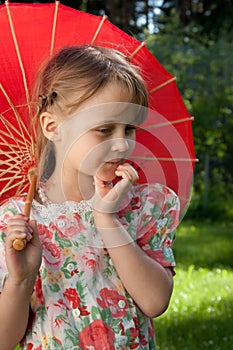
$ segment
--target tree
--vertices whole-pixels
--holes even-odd
[[[233,108],[233,72],[231,68],[233,59],[233,48],[232,31],[228,32],[224,29],[218,34],[218,39],[214,40],[210,39],[208,34],[204,35],[202,28],[198,27],[195,31],[195,35],[191,36],[180,24],[179,16],[174,16],[166,24],[162,33],[148,37],[148,47],[170,72],[177,77],[177,83],[190,114],[196,116],[193,125],[196,152],[200,162],[196,165],[195,172],[196,173],[194,185],[197,202],[198,207],[203,209],[204,183],[205,168],[204,163],[205,155],[208,154],[210,159],[209,192],[209,209],[215,215],[225,208],[220,206],[220,202],[226,204],[230,201],[232,206],[232,199],[229,192],[233,190],[233,154],[232,149],[233,127],[233,120],[232,116]],[[189,29],[192,31],[192,25]]]
[[[208,0],[163,0],[160,8],[163,13],[168,17],[170,17],[174,8],[179,16],[180,22],[183,27],[193,23],[203,28],[203,33],[207,34],[214,36],[218,36],[221,31],[224,27],[226,31],[231,30],[233,23],[233,4],[232,0],[216,0],[212,1]]]

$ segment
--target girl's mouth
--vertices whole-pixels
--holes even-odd
[[[122,159],[117,159],[119,160],[115,160],[107,161],[106,164],[115,165],[117,166],[123,163],[125,161]]]

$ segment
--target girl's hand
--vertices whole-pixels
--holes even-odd
[[[127,193],[132,186],[138,179],[138,173],[130,164],[126,163],[118,166],[115,172],[116,176],[121,179],[113,186],[109,186],[107,183],[96,176],[94,179],[95,187],[94,206],[94,210],[98,212],[112,214],[117,212],[120,204]]]
[[[8,219],[7,230],[6,242],[5,246],[6,262],[10,278],[17,284],[22,282],[25,280],[34,280],[38,272],[41,263],[42,251],[42,247],[38,235],[37,227],[36,222],[32,220],[30,222],[27,217],[22,214],[18,214]],[[13,243],[16,238],[25,239],[27,240],[27,244],[24,250],[20,251],[14,250]]]

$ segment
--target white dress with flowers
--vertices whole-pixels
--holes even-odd
[[[34,200],[31,217],[37,220],[38,230],[43,247],[43,255],[42,262],[31,299],[31,313],[28,327],[25,337],[21,342],[21,349],[30,350],[61,350],[81,349],[86,350],[155,349],[155,341],[153,320],[142,313],[124,287],[97,230],[95,229],[91,201],[77,203],[69,201],[59,204],[42,205]],[[174,238],[179,216],[179,201],[174,192],[161,184],[134,186],[125,199],[118,213],[119,220],[143,251],[163,266],[168,267],[174,267],[175,263],[171,247]],[[4,248],[7,220],[10,216],[23,211],[25,198],[14,198],[5,203],[0,210],[0,294],[3,287],[3,280],[7,273],[7,269],[4,256]]]

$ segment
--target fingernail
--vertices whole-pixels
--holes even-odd
[[[30,233],[33,233],[33,230],[29,225],[28,230]]]
[[[32,235],[29,233],[28,232],[27,239],[29,242],[32,238]]]

